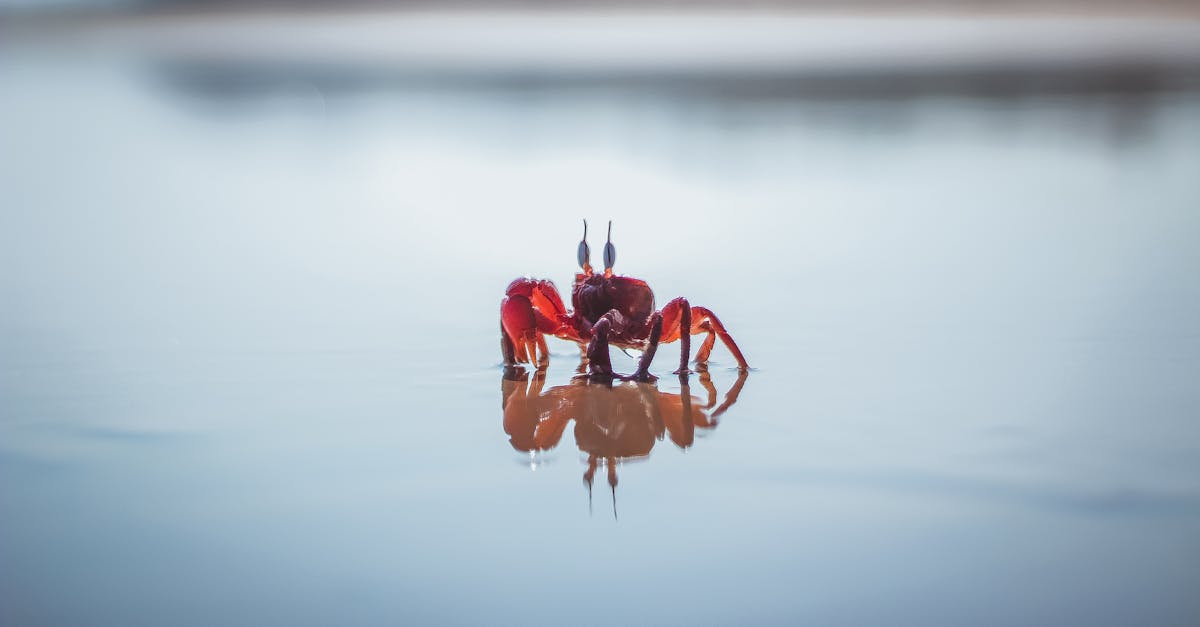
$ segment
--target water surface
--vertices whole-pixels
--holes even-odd
[[[338,84],[287,72],[264,83],[190,78],[155,60],[8,55],[0,62],[0,583],[3,624],[614,624],[996,624],[1193,625],[1200,621],[1200,387],[1200,178],[1200,94],[1182,88],[1127,92],[823,94],[674,90],[642,84],[385,81]],[[646,456],[617,462],[615,490],[601,462],[589,505],[588,458],[570,426],[552,450],[530,454],[505,429],[497,308],[505,284],[523,273],[569,283],[581,218],[613,221],[619,271],[648,280],[662,304],[680,294],[719,313],[754,367],[732,406],[687,439],[665,429]],[[555,341],[542,391],[569,389],[579,352]],[[682,402],[673,344],[659,351],[656,394]],[[709,371],[719,404],[739,377],[719,345]],[[685,393],[706,404],[709,393],[694,374]],[[634,360],[614,352],[614,366],[631,372]]]

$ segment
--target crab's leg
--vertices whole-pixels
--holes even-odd
[[[687,353],[690,346],[690,335],[706,332],[708,335],[697,352],[695,360],[701,366],[706,364],[718,336],[737,361],[740,370],[747,370],[749,366],[736,343],[713,312],[704,307],[690,306],[685,298],[678,298],[669,302],[663,309],[664,328],[661,342],[665,343],[681,340],[683,344],[680,372],[686,372]]]
[[[736,343],[720,321],[713,312],[703,307],[693,307],[694,319],[707,326],[700,328],[708,330],[709,334],[696,357],[697,363],[706,363],[713,344],[713,335],[720,338],[722,342],[738,362],[739,370],[748,370],[749,366]]]
[[[649,374],[648,369],[655,355],[661,337],[663,325],[663,318],[662,314],[656,312],[653,316],[651,322],[651,333],[648,340],[648,343],[639,361],[639,365],[631,379],[636,381],[645,382],[651,382],[657,378]]]
[[[549,353],[547,344],[543,334],[539,333],[537,336],[537,346],[540,351],[541,355],[537,362],[540,369],[544,369],[549,363]]]
[[[593,377],[610,378],[614,376],[609,355],[608,334],[612,325],[610,314],[604,314],[592,328],[592,337],[587,348],[587,355],[589,375]]]
[[[697,362],[706,363],[709,355],[715,344],[716,336],[709,321],[705,320],[698,325],[699,329],[707,333],[697,352]]]
[[[681,352],[679,369],[673,374],[686,374],[690,372],[687,365],[690,352],[690,333],[681,333],[681,329],[691,329],[691,308],[686,298],[680,297],[669,302],[662,310],[664,330],[664,336],[662,342],[667,343],[677,340],[681,340]]]

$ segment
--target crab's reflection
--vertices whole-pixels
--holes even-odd
[[[697,379],[705,394],[704,399],[693,396],[688,375],[680,376],[680,393],[661,391],[655,383],[599,383],[577,378],[568,384],[544,389],[546,374],[543,369],[530,374],[520,368],[506,369],[502,382],[503,425],[513,447],[519,451],[533,453],[550,449],[558,444],[569,422],[575,420],[574,437],[578,448],[587,455],[587,468],[583,477],[590,496],[595,473],[602,464],[606,469],[608,482],[613,492],[615,515],[615,490],[618,480],[616,472],[619,461],[647,457],[657,441],[667,436],[679,447],[685,449],[693,444],[697,429],[714,429],[719,417],[737,401],[748,375],[742,371],[718,406],[718,392],[708,371],[701,371]]]

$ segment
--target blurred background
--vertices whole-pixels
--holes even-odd
[[[966,1],[429,2],[0,0],[0,623],[7,625],[255,624],[633,624],[1196,625],[1200,619],[1200,163],[1200,7],[1194,1]],[[661,439],[647,458],[622,461],[616,490],[585,491],[586,455],[568,433],[555,449],[529,454],[510,441],[502,418],[498,302],[511,278],[547,277],[568,291],[583,220],[612,221],[618,272],[648,280],[661,306],[679,294],[718,313],[754,366],[736,403],[686,449]],[[570,385],[578,350],[555,340],[545,388]],[[718,346],[710,373],[720,396],[737,383],[732,358]],[[678,344],[662,348],[653,371],[667,375]],[[658,390],[705,397],[666,375]],[[634,359],[613,351],[617,370],[632,371]]]

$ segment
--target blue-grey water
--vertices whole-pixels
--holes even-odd
[[[655,84],[395,80],[331,81],[300,75],[226,77],[142,59],[12,53],[0,59],[0,623],[8,625],[642,624],[1196,625],[1200,619],[1200,94],[1183,88],[981,94],[942,89],[835,93],[671,89]],[[590,503],[573,423],[551,451],[518,451],[504,425],[497,306],[509,279],[531,273],[568,288],[582,218],[613,221],[618,271],[648,280],[662,304],[679,294],[718,312],[754,366],[734,404],[682,450],[667,433],[643,459],[618,461],[615,493],[600,466]],[[577,348],[556,340],[543,391],[570,384]],[[679,395],[676,344],[663,347],[654,366],[663,397]],[[718,403],[738,379],[729,354],[717,346],[710,372]],[[709,394],[693,374],[689,393],[705,405]],[[632,371],[634,360],[614,351],[617,369]]]

